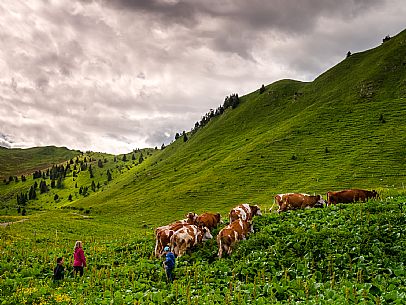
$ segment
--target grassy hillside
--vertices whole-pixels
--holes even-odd
[[[354,187],[378,189],[382,191],[389,189],[404,189],[406,162],[406,147],[404,143],[406,132],[405,116],[406,112],[406,32],[403,32],[377,48],[350,56],[312,82],[306,83],[290,80],[282,80],[267,86],[264,94],[256,91],[241,98],[241,104],[235,109],[229,109],[192,135],[186,143],[179,139],[143,164],[117,180],[108,190],[96,198],[90,197],[73,204],[84,207],[91,206],[102,215],[114,215],[120,221],[141,225],[137,212],[142,211],[142,220],[154,225],[182,217],[189,209],[198,212],[209,210],[225,213],[237,203],[249,201],[269,208],[275,193],[293,191],[325,194],[329,190]]]
[[[69,160],[80,154],[80,151],[75,151],[62,147],[47,146],[45,147],[39,147],[24,149],[11,149],[0,147],[0,180],[7,179],[11,176],[29,175],[36,170],[44,169],[56,164]]]

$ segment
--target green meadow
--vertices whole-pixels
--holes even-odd
[[[311,82],[280,80],[239,98],[239,106],[226,108],[222,114],[211,117],[208,122],[187,133],[187,142],[181,137],[162,149],[143,149],[116,156],[103,153],[71,151],[65,148],[0,149],[0,253],[0,304],[324,304],[404,304],[406,281],[404,265],[406,178],[406,30],[376,48],[349,56]],[[176,280],[172,286],[166,284],[161,261],[153,257],[154,228],[183,218],[187,212],[220,212],[226,221],[229,210],[239,203],[259,204],[264,214],[254,220],[255,233],[239,245],[231,256],[218,260],[216,240],[211,240],[177,261]],[[276,193],[301,192],[321,194],[347,188],[377,189],[381,199],[363,204],[338,205],[333,207],[277,214],[273,199]],[[89,265],[82,279],[70,276],[73,257],[73,247],[76,240],[82,240]],[[65,257],[66,279],[60,283],[52,283],[52,270],[59,255]],[[16,200],[28,193],[36,183],[35,198],[21,201]],[[41,193],[40,182],[44,180],[48,188]],[[34,179],[33,172],[40,170],[42,176]],[[53,174],[56,167],[63,170]]]

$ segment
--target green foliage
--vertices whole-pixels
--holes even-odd
[[[254,233],[245,241],[241,241],[230,257],[220,259],[216,258],[217,246],[213,239],[198,247],[191,253],[177,259],[175,271],[175,282],[171,285],[166,284],[161,260],[153,258],[154,238],[152,229],[140,229],[137,234],[133,228],[123,224],[111,224],[104,218],[83,216],[70,212],[47,212],[37,216],[30,216],[29,220],[1,230],[2,252],[0,259],[0,301],[17,304],[27,301],[31,303],[120,304],[128,302],[146,304],[266,304],[370,304],[402,303],[406,295],[406,275],[404,268],[406,236],[402,233],[406,216],[403,208],[406,204],[406,196],[361,204],[339,205],[321,209],[291,211],[281,214],[271,213],[254,219]],[[73,246],[77,239],[83,240],[88,266],[82,279],[72,278]],[[59,255],[65,258],[66,278],[56,286],[52,280],[52,270]],[[48,224],[45,229],[42,225],[44,221]]]

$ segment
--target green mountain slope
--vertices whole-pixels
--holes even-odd
[[[79,151],[70,150],[64,147],[47,146],[45,147],[37,147],[25,149],[11,149],[0,147],[0,179],[8,178],[11,176],[29,175],[36,170],[41,170],[70,159],[80,154]]]
[[[290,80],[282,80],[267,86],[264,94],[256,91],[241,98],[241,104],[235,109],[229,109],[192,135],[186,143],[179,139],[143,164],[119,178],[102,194],[76,202],[78,206],[91,206],[104,215],[116,215],[120,222],[128,220],[141,226],[139,215],[143,215],[142,220],[153,225],[181,217],[189,210],[200,212],[210,210],[226,213],[230,208],[240,202],[251,201],[266,207],[271,206],[274,193],[293,191],[324,193],[329,190],[354,187],[385,189],[390,188],[402,188],[405,180],[406,158],[405,138],[406,134],[406,30],[377,48],[350,56],[312,82],[306,83]]]

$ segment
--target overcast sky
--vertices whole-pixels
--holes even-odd
[[[378,46],[386,35],[394,36],[406,27],[406,0],[147,0],[0,0],[0,145],[11,148],[53,145],[74,149],[98,151],[116,154],[129,152],[136,148],[153,147],[172,141],[176,132],[189,131],[210,108],[216,108],[223,102],[226,95],[237,93],[241,96],[280,79],[289,78],[305,81],[310,81],[343,59],[347,51],[356,52]]]

